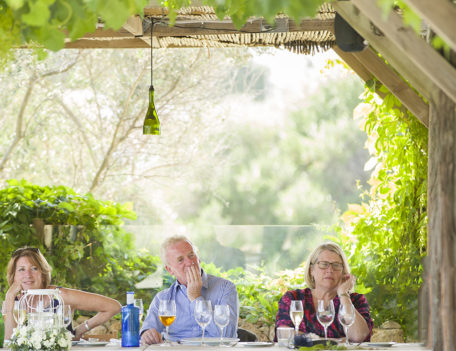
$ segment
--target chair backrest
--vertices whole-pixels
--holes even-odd
[[[256,334],[252,332],[245,329],[239,328],[238,327],[237,333],[238,337],[240,340],[240,342],[254,342],[258,341],[258,338]]]

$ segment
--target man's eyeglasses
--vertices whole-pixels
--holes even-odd
[[[343,263],[337,262],[319,261],[315,263],[317,264],[317,266],[321,269],[328,269],[331,264],[333,270],[336,271],[342,271],[344,267]]]
[[[20,248],[16,250],[12,253],[12,258],[13,258],[20,255],[24,252],[28,251],[36,253],[40,253],[40,252],[39,248],[29,247],[23,247],[25,248]]]

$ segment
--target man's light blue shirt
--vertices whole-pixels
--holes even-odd
[[[141,329],[141,334],[148,329],[153,328],[162,333],[165,329],[158,316],[159,300],[175,300],[176,306],[176,319],[173,324],[169,327],[169,339],[176,341],[186,338],[198,337],[202,336],[202,329],[195,320],[194,315],[194,309],[197,298],[191,303],[187,295],[187,288],[176,280],[169,288],[162,291],[157,294],[150,305],[146,318]],[[237,331],[239,312],[238,294],[235,286],[232,282],[222,278],[206,274],[202,269],[202,286],[201,295],[198,299],[211,300],[212,308],[216,305],[228,305],[230,310],[230,320],[229,325],[225,327],[223,331],[224,337],[237,337]],[[220,328],[216,325],[213,320],[205,328],[205,337],[220,337]]]

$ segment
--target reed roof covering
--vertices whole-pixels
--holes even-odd
[[[179,9],[174,26],[170,26],[166,8],[156,7],[145,7],[144,12],[144,20],[137,17],[133,19],[118,31],[104,30],[101,25],[95,33],[91,33],[76,41],[66,43],[66,48],[135,48],[150,47],[151,23],[153,23],[152,43],[154,48],[176,48],[201,47],[214,48],[246,46],[251,47],[281,47],[297,53],[311,54],[331,48],[335,43],[335,37],[333,31],[335,11],[329,4],[323,4],[313,19],[306,19],[298,23],[283,15],[278,15],[272,24],[267,23],[263,18],[251,18],[240,30],[236,29],[229,17],[219,20],[212,7],[204,6],[190,7]]]

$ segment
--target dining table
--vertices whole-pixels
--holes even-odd
[[[279,347],[277,343],[245,342],[240,342],[230,347],[215,345],[196,346],[190,345],[176,344],[174,343],[168,346],[163,346],[160,344],[136,347],[126,347],[122,348],[120,345],[116,345],[109,343],[105,345],[100,344],[96,346],[86,345],[78,345],[72,346],[70,350],[79,351],[114,351],[122,349],[128,351],[128,350],[135,351],[169,350],[184,351],[207,351],[211,350],[220,351],[227,351],[228,348],[236,349],[236,351],[286,351],[288,347]],[[347,350],[359,350],[382,351],[424,351],[431,350],[430,348],[426,348],[422,343],[363,343],[361,344],[347,347]],[[8,348],[2,348],[1,350],[8,350]]]

